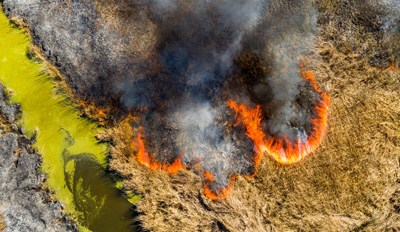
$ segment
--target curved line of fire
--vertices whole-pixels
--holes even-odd
[[[265,152],[281,164],[293,164],[298,162],[308,155],[316,150],[321,143],[326,132],[328,117],[328,111],[330,104],[330,100],[326,92],[320,90],[311,72],[307,71],[300,71],[303,80],[307,81],[320,96],[321,100],[315,103],[314,116],[311,120],[312,127],[311,134],[307,136],[307,142],[300,142],[299,138],[295,144],[285,137],[267,137],[263,131],[261,126],[262,116],[261,106],[260,105],[255,108],[251,108],[228,99],[227,103],[236,113],[236,122],[235,126],[243,126],[246,131],[246,135],[253,141],[255,153],[253,158],[255,170],[254,174],[245,177],[251,178],[256,175],[258,166],[259,166]],[[143,128],[141,128],[136,141],[131,144],[138,148],[137,159],[139,163],[153,170],[162,170],[172,174],[178,173],[176,172],[187,167],[182,164],[182,154],[171,164],[163,164],[153,159],[153,155],[145,150],[145,139],[143,136]],[[226,188],[215,191],[208,188],[209,184],[215,180],[211,173],[207,172],[203,172],[203,176],[207,179],[204,188],[204,195],[213,200],[223,199],[229,196],[233,185],[237,177],[236,175],[230,177],[231,181]]]

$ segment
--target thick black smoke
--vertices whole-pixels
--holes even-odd
[[[268,44],[260,55],[263,60],[267,60],[270,64],[270,69],[265,76],[257,79],[251,86],[250,94],[256,99],[255,101],[263,106],[264,114],[267,120],[263,123],[263,130],[269,135],[282,137],[286,136],[294,142],[299,137],[301,142],[306,142],[306,128],[310,128],[310,105],[315,99],[308,93],[307,99],[303,100],[302,104],[298,104],[301,99],[301,91],[304,91],[305,83],[302,79],[300,65],[302,59],[310,50],[313,44],[313,39],[317,32],[317,19],[318,13],[316,8],[311,1],[288,1],[288,8],[275,6],[276,2],[270,2],[266,8],[270,9],[257,29],[258,34],[251,38],[256,40],[262,38]]]
[[[228,186],[231,175],[253,173],[251,154],[252,146],[250,140],[242,132],[233,137],[226,123],[226,118],[234,118],[226,114],[227,107],[223,101],[224,80],[232,67],[234,58],[241,49],[242,39],[245,34],[251,32],[258,23],[263,6],[261,1],[243,1],[239,0],[229,1],[194,1],[154,1],[147,4],[150,17],[156,26],[158,40],[156,61],[158,70],[155,75],[138,76],[122,97],[126,102],[130,103],[129,107],[140,108],[146,107],[143,118],[143,124],[149,143],[148,150],[153,153],[158,161],[164,163],[171,163],[183,153],[182,162],[188,164],[196,160],[200,160],[203,171],[211,172],[217,180],[215,184],[219,189]]]
[[[396,0],[376,1],[371,0],[371,6],[380,9],[385,9],[385,13],[383,19],[382,18],[383,24],[383,42],[387,51],[387,55],[395,65],[400,66],[400,0]]]
[[[210,172],[216,180],[209,187],[213,190],[227,187],[233,176],[254,174],[253,144],[243,130],[233,127],[235,114],[225,103],[230,98],[242,99],[251,106],[262,104],[268,113],[273,114],[265,123],[265,130],[276,136],[291,135],[297,137],[303,132],[287,123],[293,121],[309,121],[307,116],[304,120],[293,107],[295,101],[300,92],[299,61],[309,50],[315,30],[317,12],[309,1],[288,1],[288,7],[283,3],[278,4],[269,1],[249,0],[184,1],[174,0],[167,1],[155,0],[142,4],[147,7],[148,16],[155,25],[157,39],[156,54],[152,59],[153,72],[139,70],[135,77],[129,76],[126,81],[118,83],[117,89],[122,95],[123,104],[132,109],[146,109],[143,113],[141,124],[144,128],[148,151],[154,154],[154,158],[160,163],[171,163],[182,155],[183,164],[190,164],[199,159],[203,172]],[[248,78],[252,83],[245,86],[235,83],[242,67],[237,60],[245,50],[255,53],[259,59],[270,62],[272,68],[269,73]]]

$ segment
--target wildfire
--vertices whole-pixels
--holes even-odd
[[[309,129],[310,133],[307,137],[306,142],[302,141],[298,138],[295,143],[286,137],[272,137],[264,133],[261,125],[262,119],[262,110],[260,105],[254,108],[248,107],[243,104],[237,103],[232,100],[228,100],[227,103],[236,113],[236,122],[234,126],[243,126],[245,130],[245,135],[249,137],[254,143],[254,147],[255,153],[253,159],[255,170],[254,174],[245,177],[251,177],[255,175],[263,157],[265,151],[274,159],[283,164],[292,164],[301,160],[310,153],[314,152],[321,143],[326,131],[330,100],[326,93],[320,90],[311,72],[307,71],[301,71],[302,80],[305,81],[319,94],[320,98],[315,104],[313,111],[314,115],[311,119],[312,126]],[[139,163],[153,170],[162,170],[172,174],[178,173],[176,172],[187,167],[182,164],[182,153],[172,164],[165,164],[155,160],[153,154],[149,153],[145,148],[146,140],[143,135],[145,130],[141,127],[136,140],[131,144],[138,148],[137,159]],[[229,185],[223,189],[211,190],[210,184],[217,180],[210,172],[201,170],[206,180],[204,187],[204,195],[213,200],[223,199],[229,196],[237,176],[231,176]],[[131,119],[137,119],[135,116]],[[196,157],[195,162],[198,162]]]
[[[229,196],[233,186],[237,177],[238,176],[233,176],[231,177],[231,181],[227,187],[225,188],[214,191],[215,190],[210,190],[209,185],[212,182],[216,180],[212,178],[211,175],[209,177],[205,175],[208,180],[207,180],[205,185],[204,186],[204,193],[207,198],[214,200],[218,200],[227,198]],[[210,177],[211,179],[208,178]]]
[[[145,139],[142,134],[144,131],[142,127],[140,131],[138,134],[137,142],[132,142],[132,145],[138,148],[139,150],[137,154],[137,159],[139,163],[155,171],[158,170],[162,170],[172,174],[176,174],[179,170],[186,168],[186,166],[182,165],[182,159],[180,158],[176,158],[174,162],[171,164],[167,164],[161,163],[153,159],[153,155],[145,150]],[[182,157],[182,154],[179,156]]]
[[[182,159],[178,158],[171,164],[167,164],[161,163],[153,159],[153,155],[145,150],[145,140],[142,134],[144,131],[142,127],[138,135],[137,141],[132,142],[133,146],[138,148],[139,150],[137,154],[137,159],[139,163],[155,171],[160,170],[166,171],[168,173],[172,174],[176,174],[180,170],[185,169],[187,166],[182,165]],[[229,184],[226,188],[214,191],[210,190],[208,186],[210,183],[215,181],[215,179],[210,172],[204,172],[203,175],[207,180],[204,186],[204,195],[213,200],[224,199],[229,196],[232,188],[235,182],[236,176],[232,176]],[[182,152],[179,156],[182,157]]]
[[[390,63],[389,67],[384,67],[376,68],[380,71],[384,71],[390,68],[391,70],[396,72],[400,72],[399,66],[394,63],[395,62],[390,62]]]
[[[215,179],[210,172],[206,172],[202,175],[205,176],[208,180],[212,181],[215,181]]]
[[[292,164],[298,162],[311,153],[315,151],[322,141],[326,131],[330,100],[326,93],[320,90],[312,74],[308,71],[301,71],[302,80],[306,81],[313,87],[316,92],[320,94],[321,100],[315,103],[314,113],[315,115],[311,120],[312,128],[310,128],[311,132],[307,137],[307,142],[301,142],[299,138],[294,142],[290,141],[287,137],[276,137],[266,136],[263,131],[261,125],[262,115],[261,106],[257,106],[255,109],[249,108],[242,104],[239,104],[230,99],[227,103],[236,113],[237,125],[241,124],[245,127],[247,136],[252,139],[255,145],[255,153],[254,162],[256,170],[258,165],[259,165],[264,152],[266,152],[274,159],[283,164]]]
[[[140,119],[140,117],[131,116],[131,119],[137,121],[141,120]]]
[[[257,167],[261,162],[263,155],[263,150],[259,149],[263,146],[265,135],[262,130],[261,123],[262,117],[261,106],[259,105],[254,109],[247,108],[246,106],[242,104],[238,105],[235,101],[229,100],[227,103],[231,108],[235,110],[236,114],[237,123],[234,125],[237,126],[240,124],[244,125],[246,132],[246,136],[253,140],[255,147],[255,154],[253,159],[255,168],[257,171]],[[254,176],[256,172],[251,176],[247,176],[250,177]]]
[[[397,68],[394,62],[391,62],[390,67],[393,71],[400,72],[400,69]]]

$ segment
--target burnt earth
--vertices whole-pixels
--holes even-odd
[[[46,179],[45,175],[38,172],[42,162],[41,158],[32,147],[33,141],[21,133],[23,131],[14,124],[19,111],[19,105],[7,105],[4,93],[4,87],[0,85],[0,107],[1,111],[0,122],[0,213],[4,227],[4,231],[77,231],[77,226],[69,219],[65,217],[63,204],[52,198],[52,193],[47,189],[43,187]]]

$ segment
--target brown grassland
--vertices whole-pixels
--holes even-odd
[[[266,155],[260,165],[258,175],[252,178],[239,177],[230,196],[224,200],[213,201],[203,195],[202,179],[189,170],[184,170],[173,176],[161,171],[155,172],[137,163],[134,149],[130,145],[135,135],[131,130],[129,119],[99,137],[112,142],[112,159],[109,166],[126,178],[125,189],[129,191],[135,191],[143,196],[137,206],[144,229],[155,231],[400,231],[400,72],[388,66],[394,61],[400,62],[398,45],[400,41],[398,36],[385,40],[379,27],[381,20],[375,15],[383,13],[362,1],[326,0],[317,2],[319,13],[318,25],[320,30],[315,39],[315,46],[304,59],[305,66],[311,70],[320,86],[328,92],[331,102],[328,131],[324,142],[317,151],[298,164],[287,166],[279,164]]]

